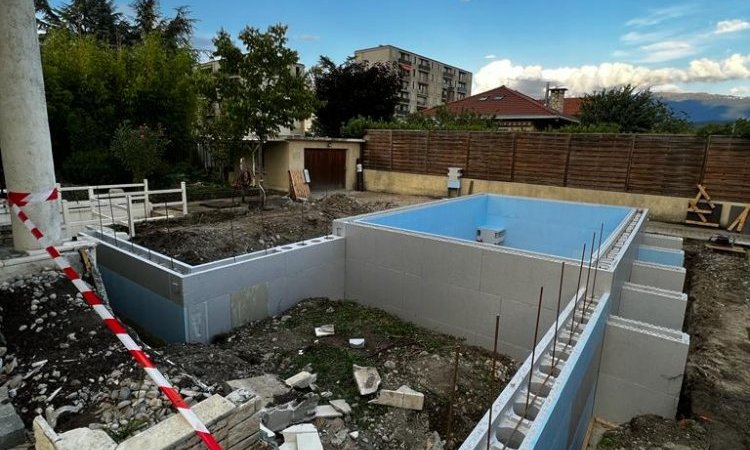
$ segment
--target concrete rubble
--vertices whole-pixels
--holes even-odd
[[[291,389],[280,380],[277,376],[270,374],[265,374],[259,376],[241,379],[237,379],[226,381],[224,385],[225,390],[230,392],[235,390],[242,389],[248,390],[257,394],[263,400],[263,406],[273,402],[274,397],[287,394]]]
[[[378,392],[377,398],[369,401],[369,403],[396,407],[406,409],[421,411],[424,405],[424,394],[416,391],[404,385],[403,385],[396,390],[389,390],[383,389]]]
[[[332,400],[328,403],[343,414],[345,415],[349,415],[352,413],[352,409],[350,405],[345,401],[347,400],[339,399],[335,399],[337,400]]]
[[[363,338],[350,338],[349,341],[349,346],[352,348],[357,348],[357,349],[366,347],[365,346],[365,339]]]
[[[315,329],[314,329],[316,337],[320,337],[331,336],[335,334],[334,324],[327,324],[319,327],[315,327]]]
[[[367,395],[376,393],[382,380],[376,368],[372,367],[366,367],[355,365],[353,365],[353,373],[360,395]]]
[[[292,425],[313,420],[315,417],[319,396],[313,393],[308,393],[300,400],[295,400],[263,411],[262,422],[271,431],[278,432]]]
[[[307,371],[302,371],[285,380],[285,383],[289,386],[293,388],[303,389],[310,388],[315,382],[318,376]]]
[[[331,405],[320,405],[316,407],[315,416],[317,418],[332,418],[341,417],[344,415],[340,411]]]
[[[312,424],[303,424],[301,425],[297,425],[287,428],[282,431],[284,442],[279,448],[279,450],[324,450],[317,430]]]

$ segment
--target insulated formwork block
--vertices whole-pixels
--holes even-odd
[[[641,245],[659,247],[677,250],[682,250],[683,246],[683,240],[681,237],[677,237],[650,233],[643,233]]]
[[[635,261],[632,266],[630,281],[637,284],[645,285],[655,287],[661,289],[681,292],[683,290],[686,273],[684,268],[644,262],[640,261]]]
[[[607,323],[600,369],[597,396],[597,416],[618,423],[626,421],[636,415],[649,413],[670,417],[674,416],[682,384],[689,345],[689,336],[681,332],[615,316],[611,316]]]
[[[664,290],[627,282],[623,285],[618,315],[624,318],[649,323],[656,326],[680,330],[683,324],[687,303],[687,295],[680,292]]]
[[[642,245],[638,247],[637,260],[647,262],[665,265],[681,267],[684,265],[684,251],[675,249],[671,249],[659,247]]]

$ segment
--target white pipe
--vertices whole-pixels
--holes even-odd
[[[0,16],[0,147],[2,151],[2,161],[8,189],[14,192],[40,192],[53,188],[56,183],[54,171],[40,55],[33,0],[3,0]],[[47,237],[56,243],[60,238],[60,214],[56,201],[25,205],[24,210]],[[40,248],[39,243],[13,214],[12,220],[14,248],[23,251]]]

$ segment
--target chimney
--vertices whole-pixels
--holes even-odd
[[[567,88],[553,88],[549,90],[549,102],[548,107],[560,113],[564,113],[563,112],[565,93]]]

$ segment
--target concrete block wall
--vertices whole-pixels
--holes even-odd
[[[629,281],[633,283],[655,287],[660,289],[681,292],[683,289],[686,275],[686,271],[683,267],[679,267],[639,261],[635,261],[632,266],[631,276]]]
[[[495,315],[500,314],[500,346],[503,352],[519,359],[525,358],[531,350],[540,286],[544,287],[540,329],[547,330],[554,323],[562,260],[499,248],[379,228],[359,223],[343,222],[343,233],[346,237],[346,298],[386,310],[414,323],[467,339],[472,344],[492,348]],[[566,265],[562,294],[561,311],[576,292],[579,266],[570,260]],[[597,274],[597,292],[608,291],[612,281],[611,273],[601,270]],[[585,284],[586,272],[585,266],[581,284]]]
[[[197,450],[206,448],[182,416],[176,414],[153,426],[119,443],[114,442],[104,431],[85,428],[78,428],[58,434],[49,425],[42,416],[37,416],[33,423],[36,450],[72,450],[93,449],[116,450]],[[230,394],[226,398],[216,394],[192,407],[194,411],[212,433],[223,448],[229,450],[252,449],[258,445],[260,429],[262,399],[248,391],[243,391],[241,395]]]
[[[672,249],[654,246],[641,245],[638,249],[638,254],[637,259],[641,261],[680,267],[684,265],[684,250]]]
[[[687,294],[680,292],[660,289],[628,282],[624,286],[621,292],[620,308],[618,314],[622,318],[634,320],[676,330],[682,330],[687,303]]]
[[[322,237],[197,266],[190,266],[176,261],[174,266],[166,262],[170,259],[126,242],[114,243],[111,238],[90,231],[89,236],[99,241],[97,248],[97,261],[115,313],[131,320],[168,342],[209,342],[215,336],[247,323],[280,313],[305,298],[321,296],[337,299],[344,297],[345,277],[345,244],[342,238],[335,236]]]
[[[689,336],[679,331],[619,317],[611,316],[607,323],[596,397],[595,416],[614,423],[621,423],[629,420],[634,416],[642,414],[656,414],[666,417],[675,417],[682,383],[689,344]]]
[[[652,233],[644,233],[643,238],[642,245],[665,248],[669,249],[678,250],[683,250],[683,239],[679,237],[663,235]]]

